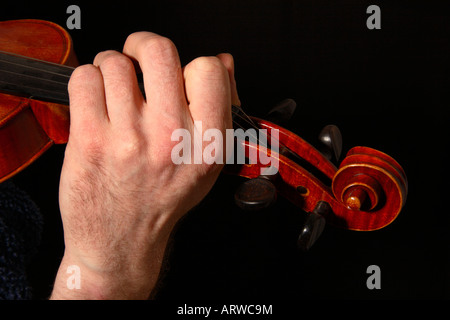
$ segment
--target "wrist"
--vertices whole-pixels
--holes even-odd
[[[91,257],[84,256],[73,250],[68,250],[67,247],[56,277],[52,294],[50,298],[56,300],[67,300],[71,299],[82,300],[148,299],[158,280],[163,260],[168,239],[166,239],[148,250],[144,253],[134,254],[129,252],[127,256],[118,257],[116,256],[110,258],[107,262],[100,263]]]
[[[50,299],[55,300],[103,300],[126,299],[147,299],[151,290],[148,278],[145,284],[144,281],[137,282],[138,279],[130,279],[130,276],[125,275],[118,271],[117,274],[110,271],[95,270],[79,261],[69,258],[65,255],[61,263],[56,277],[52,294]]]

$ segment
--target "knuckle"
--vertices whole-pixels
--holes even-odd
[[[91,82],[99,77],[99,72],[98,68],[91,64],[87,64],[78,67],[73,71],[69,80],[68,87],[69,85],[69,90],[74,87],[79,87],[77,86],[85,84]]]
[[[124,55],[117,52],[112,52],[105,55],[102,62],[101,63],[101,68],[104,69],[111,70],[109,71],[120,73],[133,67],[133,65],[130,59]]]
[[[221,53],[217,55],[218,58],[226,64],[234,64],[234,58],[232,54],[228,53]]]
[[[189,68],[193,71],[202,73],[208,75],[212,77],[223,77],[227,76],[227,69],[219,58],[211,56],[206,57],[199,57],[192,61]]]
[[[143,42],[142,45],[143,54],[146,56],[150,56],[153,58],[164,60],[167,59],[172,59],[179,56],[175,44],[169,39],[165,37],[159,36],[155,37],[150,37]]]
[[[121,159],[136,159],[136,156],[139,156],[141,148],[140,144],[137,141],[133,140],[129,140],[121,143],[121,144],[116,150],[117,156]]]
[[[122,164],[127,165],[131,162],[138,161],[143,153],[142,151],[145,149],[145,139],[140,138],[138,134],[134,133],[132,131],[122,135],[117,141],[114,147],[114,157],[117,162]]]

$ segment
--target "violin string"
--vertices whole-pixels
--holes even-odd
[[[240,117],[254,128],[256,129],[258,128],[256,124],[254,122],[243,110],[240,106],[233,105],[232,108],[233,110],[233,108],[238,111],[235,112],[240,115]]]
[[[0,62],[6,63],[20,67],[35,70],[60,76],[70,78],[71,74],[75,68],[68,66],[45,61],[24,56],[16,54],[10,53],[5,52],[0,50]]]
[[[8,92],[14,92],[39,98],[47,99],[56,102],[63,103],[68,102],[67,83],[74,68],[60,65],[40,60],[0,51],[0,74],[1,84],[0,88]]]
[[[268,134],[264,134],[264,132],[259,130],[260,129],[255,123],[243,110],[240,106],[238,106],[232,105],[232,111],[234,115],[239,117],[240,118],[245,122],[252,128],[259,131],[259,134],[265,135],[266,137],[264,145],[264,147],[267,147],[269,135]],[[261,144],[261,138],[257,138],[258,143]],[[281,146],[280,142],[278,140],[279,145]],[[243,126],[240,127],[244,130]],[[237,110],[239,111],[234,111]]]
[[[20,67],[22,72],[18,72],[10,71],[8,72],[14,72],[14,73],[26,75],[24,72],[29,71],[24,69],[28,69],[32,72],[34,71],[34,74],[39,74],[37,75],[43,76],[43,74],[48,74],[48,77],[54,76],[63,78],[68,79],[70,78],[70,75],[65,74],[52,71],[41,68],[37,68],[32,66],[27,66],[15,63],[8,61],[0,60],[0,65],[4,71],[10,68],[4,68],[5,65],[10,65],[13,70],[15,66],[17,70]],[[71,69],[72,71],[75,69]],[[46,79],[48,78],[44,78],[42,79]]]
[[[237,120],[233,119],[233,123],[235,128],[236,126],[242,129],[243,130],[245,130],[245,127],[238,122]],[[259,143],[260,140],[257,135],[256,135],[251,131],[246,130],[249,132],[253,139]],[[233,107],[236,107],[234,106],[232,106],[232,112],[234,116],[238,116],[239,117],[245,121],[245,117],[244,119],[240,114],[233,110]],[[256,129],[255,127],[252,128]]]
[[[0,90],[4,91],[8,93],[17,94],[44,100],[48,101],[61,103],[68,104],[68,96],[67,87],[64,87],[62,83],[58,83],[62,86],[45,86],[33,80],[26,82],[17,81],[17,77],[10,78],[12,77],[2,77],[7,73],[0,70]]]
[[[59,93],[52,91],[50,91],[40,88],[31,87],[23,85],[18,86],[14,83],[7,82],[0,79],[0,92],[26,96],[27,98],[34,99],[38,98],[39,99],[48,100],[51,102],[60,103],[68,106],[68,100],[67,95],[63,93]]]
[[[258,128],[254,122],[245,114],[241,108],[234,105],[232,107],[232,111],[233,115],[238,117],[246,123],[252,128],[256,130],[258,129]],[[237,109],[240,111],[235,111],[235,109]],[[245,116],[241,115],[244,114]]]
[[[259,130],[260,129],[248,115],[243,111],[241,107],[233,105],[232,110],[233,115],[237,116],[245,122],[250,125],[250,127],[258,131],[259,135],[265,136],[264,140],[257,136],[256,135],[256,139],[254,135],[250,130],[250,133],[257,142],[259,146],[262,146],[268,148],[269,144],[269,137],[271,140],[271,144],[275,141],[278,145],[278,153],[283,153],[284,155],[291,154],[294,158],[303,159],[290,149],[279,140],[279,137],[276,142],[273,136],[263,131]],[[246,129],[238,121],[233,120],[234,125],[239,127],[244,130]],[[234,111],[235,108],[239,110],[239,112]],[[245,117],[241,115],[241,113],[245,115]]]
[[[239,117],[253,128],[256,130],[260,129],[248,115],[243,111],[241,107],[236,106],[232,106],[239,110],[239,112],[234,111],[232,107],[232,110],[233,114]],[[285,145],[278,139],[277,140],[277,141],[279,149],[278,153],[287,156],[288,154],[292,157],[298,160],[304,161],[304,159]],[[269,143],[269,136],[273,143],[273,136],[267,133],[265,141],[264,146],[265,148]],[[233,121],[234,124],[238,125],[244,130],[246,129],[237,122],[238,121]],[[256,138],[256,142],[257,141],[260,146],[262,142],[261,138]],[[265,134],[261,131],[259,131],[259,134]],[[241,113],[246,116],[245,117],[240,114]]]
[[[29,80],[34,81],[37,83],[48,82],[50,85],[63,86],[62,88],[67,87],[67,82],[65,82],[49,79],[39,77],[32,75],[25,74],[12,71],[8,71],[3,69],[0,69],[0,73],[5,73],[7,77],[8,73],[10,75],[19,81],[22,80],[19,78],[28,78],[24,80]]]
[[[288,155],[296,159],[304,162],[304,159],[293,151],[279,141],[277,141],[279,149],[278,151],[278,155],[283,155],[287,157]],[[238,122],[234,120],[233,121],[235,128],[236,126],[244,130],[247,128],[243,126]],[[253,137],[258,144],[258,146],[261,146],[262,144],[261,138],[259,138],[251,133]],[[264,147],[267,147],[268,139],[269,135],[273,139],[273,135],[266,134],[266,141],[264,141]],[[236,115],[245,121],[245,118],[244,118],[238,113],[232,110],[232,114]],[[258,130],[259,128],[255,125],[254,129]],[[270,151],[272,155],[273,150],[271,148]],[[264,134],[261,132],[260,130],[260,134]]]

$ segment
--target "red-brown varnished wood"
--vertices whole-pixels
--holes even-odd
[[[67,144],[70,124],[69,110],[69,106],[58,104],[56,103],[44,102],[36,100],[30,100],[30,106],[33,112],[42,128],[53,142],[53,143],[58,144]]]
[[[51,140],[40,125],[29,106],[29,101],[20,97],[4,94],[0,94],[0,108],[1,112],[0,127],[0,183],[12,176],[30,164],[53,144]]]
[[[279,144],[285,146],[288,148],[300,157],[315,167],[331,180],[334,176],[337,170],[333,163],[330,162],[325,156],[309,143],[294,133],[271,122],[254,117],[251,118],[259,125],[261,129],[266,129],[269,133],[274,129],[278,130],[279,134]]]
[[[361,231],[368,231],[380,229],[390,224],[400,212],[406,200],[407,188],[407,182],[405,173],[398,163],[389,156],[377,150],[366,147],[355,147],[350,150],[338,170],[314,148],[295,134],[264,120],[252,118],[258,125],[267,129],[269,136],[274,128],[279,130],[279,142],[306,160],[333,180],[329,186],[293,160],[288,158],[283,155],[270,152],[270,156],[278,158],[279,164],[278,171],[279,179],[273,180],[279,193],[306,212],[312,212],[319,201],[326,201],[332,209],[325,216],[328,223],[343,228]],[[261,164],[257,163],[257,159],[251,159],[255,152],[250,152],[250,149],[264,150],[264,148],[247,141],[240,141],[246,150],[246,154],[255,164],[225,167],[227,172],[235,174],[252,179],[258,177],[261,173]],[[371,202],[367,208],[363,206],[358,209],[352,208],[344,196],[347,190],[351,190],[355,201],[365,202],[366,197],[361,195],[367,193]],[[356,198],[359,194],[360,199]]]
[[[77,66],[77,60],[74,54],[72,41],[69,34],[60,26],[52,22],[32,19],[0,21],[0,50],[49,62],[72,66]]]
[[[0,94],[0,182],[4,181],[30,164],[54,143],[66,143],[68,138],[69,124],[69,111],[68,106],[34,100],[22,97],[17,97],[7,94]],[[0,22],[0,50],[6,52],[13,53],[49,62],[74,66],[78,63],[73,51],[72,42],[70,36],[63,28],[51,22],[38,20],[16,20]]]

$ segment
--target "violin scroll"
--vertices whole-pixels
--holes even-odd
[[[272,179],[278,194],[282,196],[303,210],[307,215],[316,214],[323,216],[328,224],[351,230],[366,231],[381,229],[394,221],[405,204],[408,188],[407,178],[401,166],[390,156],[380,151],[367,147],[358,146],[349,150],[339,167],[335,166],[326,155],[292,132],[273,123],[251,116],[253,122],[260,128],[266,129],[269,137],[274,129],[278,131],[280,150],[279,154],[270,150],[270,155],[277,158],[279,165],[276,179]],[[261,170],[264,166],[253,159],[252,165],[226,166],[224,171],[251,179],[259,178]],[[336,155],[339,156],[341,137],[337,127],[328,127],[326,135],[331,138],[329,145],[337,151]],[[317,221],[317,215],[313,215],[311,219],[306,219],[305,228],[301,231],[317,227],[317,231],[305,233],[319,235],[322,229]],[[263,150],[266,148],[241,140],[241,144],[250,160],[252,154],[251,149]],[[316,212],[319,203],[326,204],[330,208],[321,212]],[[307,243],[306,247],[310,247],[311,241],[300,241],[300,243]],[[310,239],[317,240],[316,235]]]
[[[339,169],[333,179],[332,184],[332,190],[335,198],[352,211],[360,211],[362,215],[365,212],[375,214],[385,214],[399,212],[405,203],[408,187],[406,175],[401,166],[391,157],[384,153],[374,149],[366,147],[354,147],[348,152]]]

